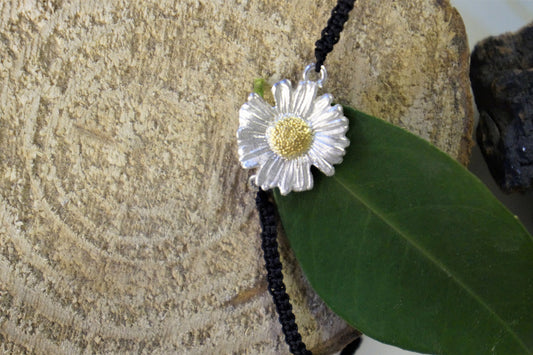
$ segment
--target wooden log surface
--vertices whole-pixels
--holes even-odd
[[[335,0],[180,1],[164,0],[114,1],[110,0],[46,1],[0,1],[0,351],[8,353],[70,354],[88,353],[199,354],[261,354],[288,353],[265,285],[253,191],[247,184],[249,172],[239,168],[234,135],[238,125],[237,111],[246,98],[254,78],[264,77],[271,83],[286,77],[296,81],[304,67],[313,60],[313,48]],[[468,48],[461,18],[446,0],[358,0],[341,39],[326,63],[330,76],[327,88],[338,100],[412,130],[465,163],[469,157],[472,110],[468,79]],[[318,354],[337,350],[354,336],[354,331],[329,311],[307,285],[286,243],[282,243],[288,288],[305,342]]]

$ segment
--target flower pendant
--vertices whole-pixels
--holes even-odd
[[[326,78],[326,69],[322,66],[319,80],[315,81],[308,80],[309,72],[314,69],[314,63],[305,68],[302,80],[294,90],[290,81],[286,79],[274,84],[272,91],[276,106],[272,107],[264,101],[262,97],[255,93],[250,94],[246,103],[239,110],[239,128],[237,132],[239,160],[244,169],[258,168],[257,173],[251,179],[255,184],[265,190],[278,187],[283,196],[292,191],[303,191],[313,189],[313,178],[310,170],[312,164],[329,177],[335,173],[333,165],[341,163],[349,142],[345,135],[348,129],[348,119],[343,115],[342,105],[331,105],[333,98],[332,94],[325,94],[317,98],[317,92],[322,86]]]

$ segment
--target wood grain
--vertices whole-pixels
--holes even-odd
[[[247,185],[248,173],[239,167],[236,151],[237,112],[256,77],[265,77],[271,83],[286,77],[295,80],[305,65],[312,61],[313,45],[335,1],[198,1],[142,0],[35,1],[13,0],[0,3],[0,319],[0,352],[13,353],[65,354],[118,353],[167,354],[282,354],[287,352],[269,295],[266,291],[258,237],[259,225],[254,209],[254,193]],[[461,19],[446,1],[414,0],[393,1],[359,0],[341,40],[327,62],[330,75],[328,89],[341,101],[409,128],[465,162],[469,153],[472,115],[467,73],[468,49]],[[356,333],[328,310],[307,285],[287,247],[283,246],[288,286],[305,342],[318,353],[336,351]]]

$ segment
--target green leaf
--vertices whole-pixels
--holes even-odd
[[[425,141],[403,130],[378,119],[345,107],[345,114],[350,120],[349,138],[352,144],[333,178],[315,174],[315,188],[311,191],[281,196],[277,190],[275,195],[284,228],[297,258],[314,289],[330,307],[350,324],[375,339],[414,351],[450,354],[533,354],[533,239],[516,218],[503,207],[480,181],[455,161]]]
[[[264,91],[266,84],[266,83],[265,79],[261,78],[256,78],[255,80],[254,78],[253,91],[262,97],[264,97]]]

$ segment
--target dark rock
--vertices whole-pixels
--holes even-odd
[[[507,34],[497,37],[491,37],[477,44],[472,54],[470,76],[475,99],[480,115],[480,119],[477,131],[477,141],[493,176],[503,190],[507,192],[518,191],[524,191],[531,188],[533,181],[533,22],[515,34]]]

